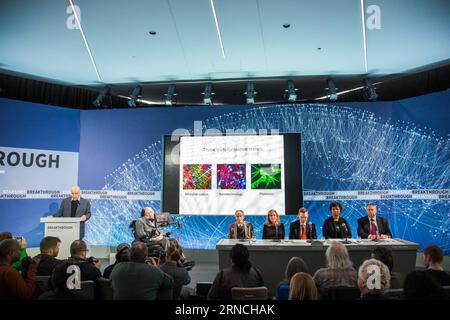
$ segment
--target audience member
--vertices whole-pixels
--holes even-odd
[[[181,257],[181,254],[177,246],[170,246],[166,254],[166,259],[164,263],[160,265],[160,269],[165,273],[171,276],[173,280],[173,299],[178,300],[182,291],[183,286],[189,284],[191,281],[190,275],[186,269],[178,264]]]
[[[53,270],[58,264],[63,261],[55,258],[58,256],[61,241],[58,237],[47,236],[42,239],[40,243],[40,254],[36,256],[41,260],[37,268],[37,276],[48,276],[52,275]]]
[[[439,282],[441,286],[450,286],[450,274],[444,271],[442,265],[444,257],[444,253],[442,249],[435,245],[430,245],[423,250],[423,260],[425,265],[427,269],[426,272],[431,275]]]
[[[393,253],[391,249],[387,247],[377,246],[372,250],[371,258],[378,260],[385,264],[388,268],[390,272],[390,289],[399,289],[403,287],[403,279],[401,273],[393,272],[394,264],[394,260]]]
[[[264,284],[262,277],[258,269],[252,266],[249,260],[249,251],[243,244],[235,244],[230,252],[231,268],[219,271],[215,278],[208,294],[208,299],[213,300],[231,300],[231,288],[236,287],[256,287],[263,286]]]
[[[332,242],[326,251],[326,258],[328,267],[317,270],[313,278],[320,293],[322,296],[322,291],[335,287],[357,287],[357,272],[353,267],[346,248],[341,242]]]
[[[71,256],[68,261],[79,266],[81,274],[81,281],[92,280],[96,282],[101,277],[101,273],[100,269],[101,265],[98,259],[88,259],[86,258],[88,250],[86,243],[82,240],[76,240],[71,243],[70,250]]]
[[[302,272],[310,274],[308,268],[304,260],[298,257],[292,257],[289,261],[286,267],[285,274],[283,281],[278,284],[277,291],[277,297],[276,295],[277,300],[287,300],[289,295],[289,291],[291,279],[294,274]]]
[[[35,280],[37,265],[39,262],[39,258],[34,258],[30,263],[26,278],[23,278],[21,274],[12,267],[13,263],[19,260],[21,247],[15,239],[6,239],[0,241],[0,300],[7,300],[30,299],[32,298],[35,287]]]
[[[28,256],[26,251],[26,247],[27,245],[25,237],[21,236],[20,237],[16,237],[16,238],[20,245],[20,259],[13,263],[12,267],[18,271],[22,271],[22,263],[24,259]],[[4,240],[5,239],[13,239],[13,236],[11,232],[1,232],[0,235],[0,241]]]
[[[437,279],[427,272],[421,271],[413,271],[406,276],[404,283],[404,295],[405,299],[410,300],[438,300],[449,299],[448,295],[439,283]]]
[[[106,267],[103,273],[103,278],[105,278],[109,279],[112,272],[114,268],[118,263],[125,262],[130,260],[129,257],[130,245],[127,243],[122,243],[117,246],[116,251],[115,260],[114,264],[110,265]]]
[[[370,259],[363,262],[358,271],[358,287],[361,292],[361,300],[380,300],[385,299],[384,292],[390,288],[390,275],[389,268],[383,263],[379,260],[375,259]]]
[[[302,272],[294,274],[290,282],[289,300],[317,300],[317,289],[314,281],[312,277],[308,273]]]
[[[67,280],[72,274],[66,272],[69,266],[73,265],[73,263],[67,260],[65,260],[58,264],[54,267],[51,277],[52,286],[56,289],[45,292],[39,296],[38,300],[87,300],[88,298],[84,296],[77,294],[77,291],[74,289],[68,289],[67,284]]]
[[[111,274],[111,284],[114,294],[114,300],[155,300],[162,291],[171,290],[173,285],[173,280],[166,274],[157,267],[147,263],[148,253],[148,249],[146,244],[141,242],[135,242],[130,250],[130,261],[121,262],[115,266]]]

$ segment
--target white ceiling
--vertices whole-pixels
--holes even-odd
[[[0,68],[5,72],[21,73],[60,82],[81,85],[176,81],[317,75],[356,75],[360,74],[383,75],[402,72],[450,59],[450,1],[444,0],[311,0],[129,0],[73,0],[73,4],[79,6],[81,11],[81,25],[100,76],[99,80],[79,29],[67,29],[67,21],[74,21],[72,14],[66,11],[71,8],[70,1],[58,0],[0,0]],[[374,4],[381,9],[381,30],[366,30],[367,71],[365,65],[361,5],[363,1],[365,9]],[[211,5],[214,2],[225,55],[222,54]],[[153,37],[149,33],[152,29],[158,33]],[[283,28],[284,23],[290,23],[290,28]]]

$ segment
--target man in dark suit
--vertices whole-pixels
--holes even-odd
[[[289,239],[304,239],[302,240],[311,239],[317,239],[315,224],[308,222],[308,218],[309,214],[306,208],[299,208],[298,214],[299,220],[293,221],[290,225]]]
[[[85,223],[91,216],[91,208],[89,200],[81,197],[81,192],[79,186],[73,186],[71,189],[71,197],[65,198],[62,202],[58,212],[52,216],[55,217],[79,217],[81,222],[80,223],[80,239],[83,239],[85,232]]]
[[[392,237],[391,231],[389,227],[388,222],[386,219],[377,216],[377,209],[375,204],[367,204],[366,207],[367,216],[362,218],[358,219],[358,236],[363,239],[384,239]]]

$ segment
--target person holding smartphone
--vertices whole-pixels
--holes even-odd
[[[20,255],[19,259],[12,264],[12,267],[18,271],[22,271],[22,263],[24,259],[24,258],[28,256],[26,249],[27,243],[25,237],[21,236],[19,236],[13,237],[12,233],[10,232],[1,232],[0,235],[0,241],[4,240],[5,239],[13,239],[13,238],[19,243],[20,249]]]

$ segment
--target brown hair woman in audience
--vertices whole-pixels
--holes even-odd
[[[313,278],[309,274],[302,272],[295,274],[292,278],[290,283],[289,300],[317,300],[317,289],[314,282]]]

